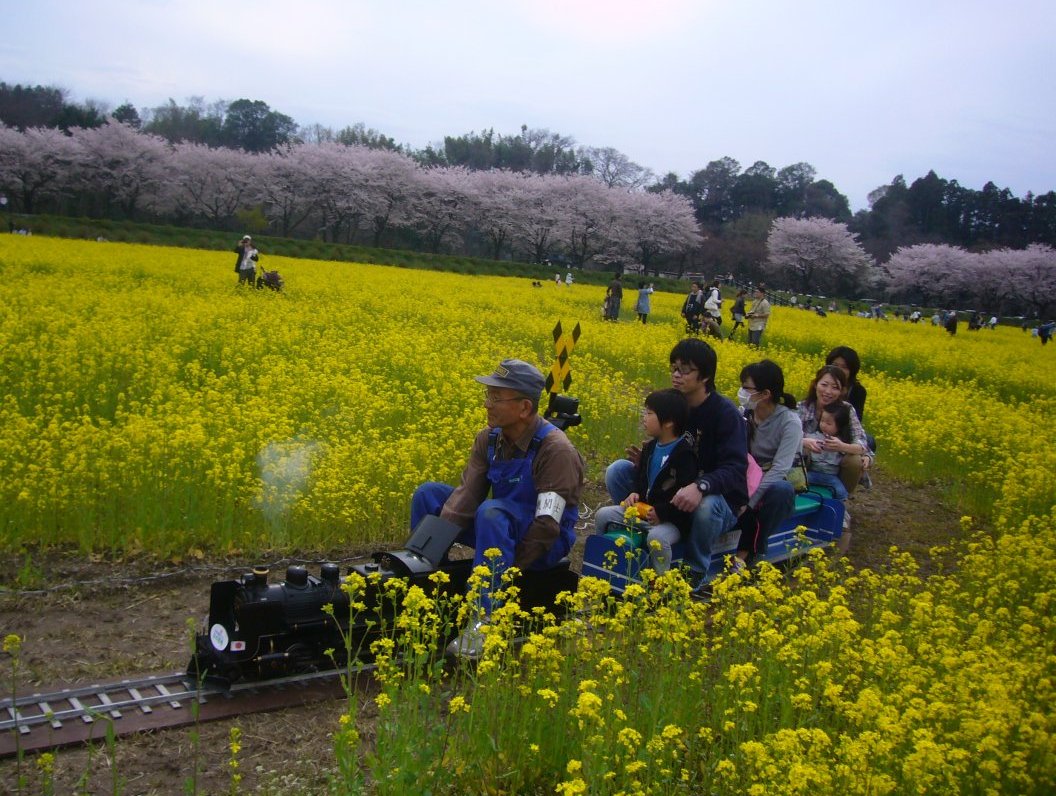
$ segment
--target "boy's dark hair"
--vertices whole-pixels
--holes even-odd
[[[673,422],[673,431],[676,437],[682,435],[688,422],[689,408],[687,400],[683,394],[674,388],[657,390],[649,394],[644,401],[645,407],[653,411],[661,425],[669,422]]]
[[[676,361],[691,364],[698,369],[700,379],[709,381],[707,388],[710,393],[715,390],[714,381],[717,368],[717,355],[713,348],[703,340],[696,338],[686,338],[677,343],[670,352],[669,361],[673,365]]]
[[[850,405],[841,401],[837,401],[820,407],[822,412],[832,415],[837,427],[837,437],[842,441],[846,443],[850,443],[854,442],[851,422]]]

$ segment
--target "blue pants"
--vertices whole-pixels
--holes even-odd
[[[515,558],[515,549],[527,527],[522,529],[517,519],[518,511],[507,501],[491,499],[481,502],[471,526],[460,533],[457,542],[474,548],[474,566],[486,565],[493,571],[493,581],[497,584],[502,571],[511,566]],[[441,509],[454,490],[453,486],[437,482],[425,482],[416,489],[411,502],[411,522],[412,530],[428,514],[440,516]],[[530,569],[546,569],[554,566],[569,553],[569,547],[564,535],[559,535],[547,554],[534,562]],[[501,551],[498,559],[485,559],[484,552],[492,547]],[[489,588],[482,595],[482,605],[490,612]]]
[[[845,501],[848,497],[848,493],[846,487],[837,474],[827,473],[809,470],[807,472],[807,481],[809,485],[816,485],[831,488],[835,499],[841,501]]]
[[[795,489],[791,483],[785,480],[781,480],[769,485],[755,508],[759,524],[757,533],[753,534],[747,531],[742,531],[742,535],[737,550],[749,552],[749,562],[766,555],[769,537],[778,526],[793,514],[795,502]]]
[[[685,540],[684,562],[689,569],[691,581],[697,583],[706,578],[710,569],[713,549],[719,537],[733,528],[737,519],[722,495],[706,495],[701,501],[694,513],[690,533]],[[605,473],[606,486],[611,499],[618,503],[627,497],[633,489],[635,467],[629,460],[624,459],[611,463]]]

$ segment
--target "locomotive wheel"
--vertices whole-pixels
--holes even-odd
[[[293,643],[285,651],[287,657],[287,671],[291,674],[304,674],[319,671],[317,656],[310,645],[302,643]]]

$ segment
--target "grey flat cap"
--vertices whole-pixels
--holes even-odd
[[[534,399],[539,397],[545,385],[545,380],[541,372],[534,366],[522,360],[516,359],[506,359],[501,361],[492,374],[475,377],[475,381],[488,386],[512,389]]]

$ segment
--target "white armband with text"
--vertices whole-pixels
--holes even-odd
[[[566,501],[559,495],[555,492],[546,492],[539,494],[537,498],[536,517],[549,516],[559,523],[566,505]]]

